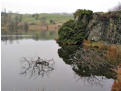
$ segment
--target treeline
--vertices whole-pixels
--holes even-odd
[[[43,13],[39,14],[21,14],[9,12],[9,13],[5,10],[1,12],[1,24],[2,34],[19,34],[35,31],[39,32],[40,31],[54,31],[59,29],[62,24],[70,19],[72,19],[72,15],[70,14],[47,14]]]
[[[22,22],[23,16],[20,14],[14,14],[14,15],[11,13],[1,12],[1,22],[2,34],[12,33],[16,33],[14,34],[19,33],[20,33],[20,30],[25,30],[22,32],[28,32],[28,23],[26,22]]]

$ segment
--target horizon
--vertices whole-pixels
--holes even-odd
[[[67,1],[61,0],[62,1],[53,0],[53,2],[49,2],[49,0],[39,1],[41,0],[29,0],[31,1],[27,0],[26,1],[24,0],[19,1],[15,0],[2,0],[2,10],[1,10],[2,12],[5,8],[6,10],[6,12],[10,12],[10,11],[14,13],[24,14],[28,14],[43,13],[50,13],[48,14],[55,13],[63,13],[70,14],[74,13],[77,9],[85,9],[92,10],[94,12],[107,12],[114,7],[120,3],[121,3],[121,0],[105,0],[107,1],[103,0],[90,0],[92,1],[84,0],[86,1],[80,0],[70,0],[72,1],[66,0]]]

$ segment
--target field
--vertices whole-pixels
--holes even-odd
[[[1,26],[2,34],[16,34],[17,31],[17,34],[22,32],[26,32],[37,31],[37,32],[42,31],[56,31],[60,28],[63,23],[71,19],[73,19],[73,15],[71,14],[67,14],[53,13],[49,14],[49,13],[31,14],[24,14],[12,13],[8,13],[2,12],[1,15]]]
[[[43,21],[46,22],[48,24],[50,24],[51,19],[52,20],[56,23],[63,23],[67,21],[68,20],[73,18],[72,14],[51,14],[44,13],[40,14],[33,14],[35,15],[29,14],[24,14],[23,17],[23,21],[22,19],[23,22],[34,23],[42,23]],[[46,21],[44,21],[44,20],[45,20]]]

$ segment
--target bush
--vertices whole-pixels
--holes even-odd
[[[58,34],[59,37],[58,42],[62,44],[64,41],[65,44],[69,44],[69,42],[73,42],[70,40],[73,39],[74,33],[74,29],[73,31],[74,27],[73,29],[74,25],[74,20],[70,20],[68,21],[62,25],[63,26],[59,29]]]
[[[79,9],[73,14],[75,19],[77,17],[78,17],[82,15],[92,15],[93,13],[93,11],[89,10],[84,10],[86,9],[83,10]]]
[[[93,12],[89,10],[78,10],[74,13],[74,17],[79,16],[78,19],[79,20],[70,20],[63,24],[61,28],[59,29],[58,33],[59,39],[56,41],[60,44],[70,44],[68,45],[73,44],[71,45],[75,44],[74,45],[82,44],[82,42],[85,38],[86,40],[89,34],[89,30],[88,25],[90,19],[91,19]]]

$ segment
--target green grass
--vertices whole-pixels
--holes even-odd
[[[54,23],[63,23],[70,19],[73,19],[73,15],[71,14],[52,14],[42,13],[40,14],[39,15],[39,16],[37,20],[33,17],[32,18],[32,14],[24,14],[23,17],[22,21],[24,22],[35,23],[41,23],[43,17],[47,18],[45,19],[46,23],[48,23],[49,25],[51,19],[52,20],[56,22]]]
[[[42,18],[44,17],[45,18],[45,22],[49,24],[50,24],[50,20],[52,20],[56,23],[63,23],[71,19],[73,19],[73,14],[68,14],[54,13],[48,14],[50,13],[42,13],[38,14],[38,19],[34,19],[36,18],[32,16],[36,14],[25,14],[11,13],[7,13],[7,17],[5,18],[7,18],[6,22],[9,22],[8,19],[10,16],[11,20],[9,19],[11,21],[15,21],[15,17],[18,17],[16,16],[20,17],[21,14],[22,18],[22,22],[33,23],[42,23]],[[3,16],[1,17],[2,19],[3,21]]]
[[[39,25],[43,24],[42,28],[43,27],[46,27],[45,23],[49,25],[50,23],[50,20],[54,21],[50,24],[54,24],[49,26],[51,27],[48,28],[48,32],[49,31],[55,28],[52,27],[54,26],[58,28],[64,23],[69,20],[72,19],[73,19],[73,15],[71,14],[67,14],[51,13],[52,14],[47,13],[33,14],[26,14],[10,13],[5,13],[7,14],[1,13],[1,18],[2,34],[16,34],[16,33],[20,34],[24,34],[24,32],[26,33],[24,29],[25,29],[25,24],[27,24],[29,28],[29,30],[30,30],[32,31],[28,31],[28,33],[38,35],[39,33],[37,32],[40,32],[40,28],[37,28],[41,26]],[[31,29],[32,25],[33,27],[35,24],[35,27]],[[36,20],[36,15],[38,15],[38,17]],[[56,29],[52,31],[57,31]],[[11,31],[10,28],[10,27],[12,27]],[[35,30],[34,32],[31,30]],[[48,34],[47,32],[46,34]]]

